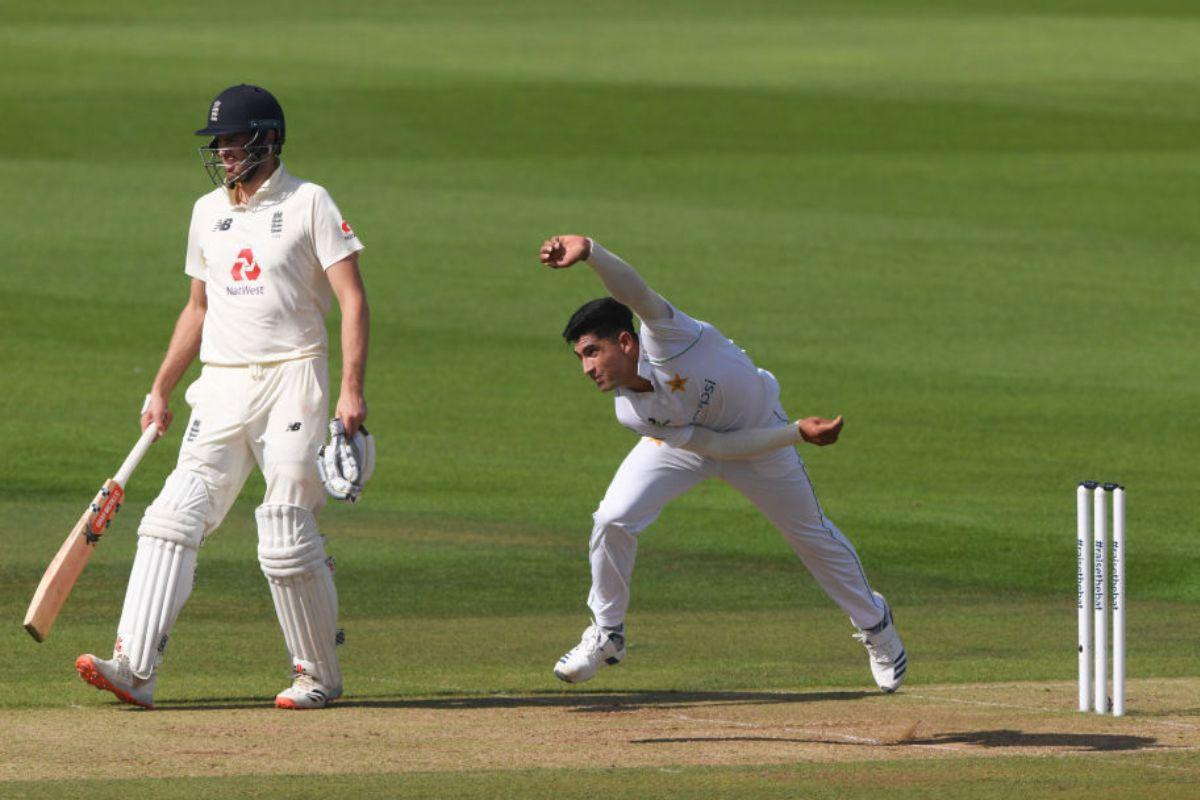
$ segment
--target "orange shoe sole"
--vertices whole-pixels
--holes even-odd
[[[311,710],[318,710],[323,708],[327,708],[331,705],[332,701],[327,702],[325,706],[310,708],[306,708],[296,705],[295,701],[290,698],[282,697],[276,697],[275,702],[275,708],[300,711]]]
[[[153,709],[153,704],[145,704],[135,699],[128,693],[119,689],[109,682],[96,667],[91,655],[81,655],[75,662],[75,669],[84,681],[99,689],[111,692],[120,700],[125,703],[149,709]]]
[[[275,698],[275,708],[300,711],[309,710],[318,710],[321,708],[329,708],[335,700],[341,697],[340,693],[338,696],[329,699],[324,706],[312,708],[299,707],[293,699],[280,695]]]

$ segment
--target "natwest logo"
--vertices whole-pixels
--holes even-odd
[[[234,281],[241,281],[244,279],[251,281],[256,280],[261,274],[261,268],[257,263],[251,248],[245,248],[240,251],[236,260],[231,270],[231,274]]]

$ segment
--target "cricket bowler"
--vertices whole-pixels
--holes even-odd
[[[556,270],[587,262],[611,295],[583,305],[570,319],[562,334],[599,390],[614,392],[617,420],[642,436],[618,469],[595,513],[589,549],[592,583],[587,603],[594,618],[577,645],[554,666],[554,675],[571,684],[591,679],[601,666],[618,664],[625,656],[625,620],[639,535],[656,519],[666,504],[707,478],[722,479],[748,498],[779,530],[825,592],[847,613],[869,655],[873,678],[883,692],[894,692],[905,678],[907,658],[888,603],[869,584],[855,549],[820,507],[795,446],[801,442],[822,446],[836,442],[844,420],[809,417],[790,424],[780,402],[780,387],[771,372],[756,367],[747,354],[712,325],[687,316],[653,291],[633,268],[593,240],[579,235],[558,235],[546,241],[540,249],[540,262]]]
[[[75,665],[83,679],[131,704],[150,708],[169,633],[192,589],[198,548],[220,524],[256,464],[266,479],[265,497],[256,511],[259,562],[269,585],[293,669],[291,685],[276,696],[276,707],[292,709],[321,708],[341,695],[344,686],[336,651],[338,598],[316,515],[327,499],[316,461],[328,420],[328,344],[324,318],[335,295],[342,313],[341,341],[343,364],[336,416],[352,438],[368,414],[363,392],[369,323],[368,305],[357,261],[362,245],[325,188],[291,175],[280,161],[286,133],[283,109],[267,89],[243,84],[223,90],[207,108],[206,125],[195,133],[209,140],[200,157],[216,188],[194,203],[184,268],[191,290],[152,386],[141,424],[166,431],[174,417],[168,406],[173,389],[197,355],[204,367],[184,396],[191,410],[176,466],[139,524],[138,542],[111,661],[86,654]]]

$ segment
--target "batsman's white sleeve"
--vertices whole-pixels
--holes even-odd
[[[201,240],[203,228],[203,222],[209,219],[200,208],[201,201],[197,200],[194,206],[189,229],[185,259],[185,272],[189,277],[204,281],[208,280],[207,264],[204,258]]]
[[[313,196],[311,227],[312,243],[317,257],[323,270],[342,260],[363,249],[363,245],[341,213],[333,199],[323,187],[311,185]]]
[[[628,307],[643,321],[648,321],[671,318],[673,312],[670,304],[648,286],[639,274],[628,264],[590,238],[591,248],[587,263],[592,267],[613,297]]]
[[[802,440],[797,422],[786,426],[750,429],[725,432],[718,432],[699,427],[694,428],[690,439],[680,448],[700,455],[720,460],[737,460],[754,458],[778,449],[799,444]]]

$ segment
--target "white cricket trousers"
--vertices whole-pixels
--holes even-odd
[[[259,561],[270,582],[293,662],[328,678],[330,686],[341,685],[335,653],[336,593],[325,564],[314,515],[325,499],[314,458],[324,437],[327,403],[327,369],[324,357],[234,367],[207,365],[185,394],[191,410],[176,468],[139,525],[139,542],[121,615],[114,655],[127,654],[134,674],[148,679],[161,662],[171,628],[191,592],[199,544],[221,523],[256,463],[266,478],[265,504],[259,511]],[[304,607],[300,615],[281,607],[281,599]],[[302,617],[303,631],[299,632],[295,617]],[[318,582],[308,579],[315,571]]]
[[[185,397],[192,410],[179,454],[178,467],[199,475],[209,491],[209,504],[206,535],[221,523],[255,465],[259,466],[267,483],[263,504],[297,506],[316,514],[327,500],[315,463],[317,451],[325,439],[328,409],[328,370],[326,358],[319,357],[232,367],[205,365],[199,378],[188,387]]]
[[[666,504],[707,478],[719,478],[737,489],[773,523],[825,592],[843,609],[858,628],[870,628],[882,621],[884,609],[875,599],[855,549],[821,509],[800,458],[794,449],[788,448],[758,460],[719,461],[642,438],[622,462],[595,514],[590,547],[592,586],[587,602],[598,625],[612,628],[623,623],[629,604],[630,582],[636,556],[639,534],[657,518]]]

